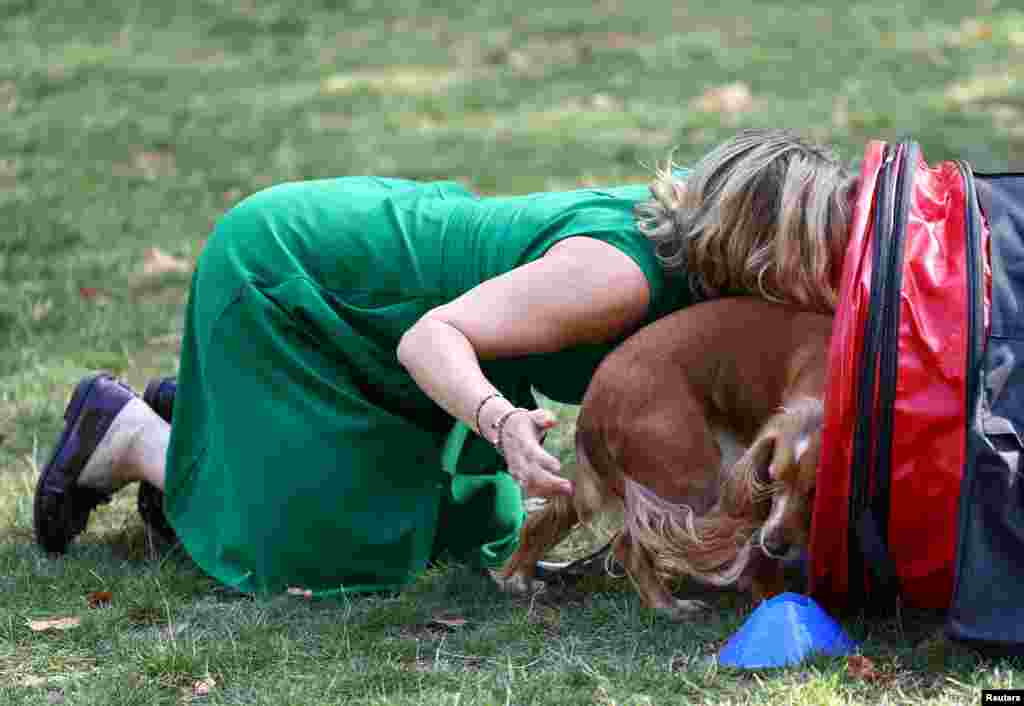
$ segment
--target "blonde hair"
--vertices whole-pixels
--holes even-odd
[[[792,131],[777,129],[745,129],[704,157],[684,180],[675,174],[671,154],[649,189],[653,198],[636,206],[638,229],[654,243],[657,256],[667,274],[689,278],[692,288],[706,296],[749,294],[830,314],[835,310],[837,295],[834,283],[847,241],[851,211],[848,197],[857,180],[828,148],[805,141]]]

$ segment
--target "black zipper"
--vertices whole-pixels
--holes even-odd
[[[892,146],[886,145],[883,152],[881,169],[878,176],[874,208],[875,217],[872,247],[872,272],[867,316],[863,326],[859,376],[857,383],[857,414],[853,431],[848,506],[848,596],[861,601],[866,594],[864,579],[864,561],[858,531],[858,522],[867,503],[871,472],[870,465],[870,451],[875,444],[873,424],[877,366],[877,347],[880,335],[884,273],[882,263],[888,261],[888,257],[883,257],[883,249],[887,250],[891,220],[891,188],[893,164],[898,155]]]
[[[865,577],[871,575],[870,602],[862,605],[875,614],[895,609],[899,594],[899,578],[889,552],[887,536],[890,505],[892,435],[898,366],[898,350],[905,234],[917,160],[920,150],[916,142],[901,143],[898,152],[887,147],[876,208],[876,225],[869,316],[866,322],[859,386],[857,427],[855,431],[853,464],[851,470],[850,524],[850,588],[854,595],[867,596]]]
[[[962,476],[958,509],[956,554],[954,560],[954,577],[952,599],[954,603],[960,585],[962,560],[967,525],[971,520],[971,516],[978,442],[984,431],[975,428],[979,403],[984,390],[981,384],[982,369],[986,344],[983,318],[984,296],[982,275],[984,267],[983,255],[980,239],[981,229],[981,216],[974,176],[970,164],[958,160],[957,165],[963,178],[965,189],[965,227],[967,271],[966,294],[969,344],[967,349],[965,379],[965,459]]]
[[[893,215],[892,244],[889,277],[886,290],[889,297],[883,331],[889,338],[881,343],[878,401],[881,418],[876,448],[875,467],[875,487],[873,508],[881,537],[885,539],[888,535],[891,478],[891,452],[898,363],[898,349],[905,235],[917,161],[920,151],[919,145],[915,142],[904,143],[903,157],[898,170],[895,188],[896,199]]]

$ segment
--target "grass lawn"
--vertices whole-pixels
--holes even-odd
[[[279,181],[350,174],[455,179],[482,193],[516,193],[581,185],[645,181],[671,147],[684,165],[741,126],[793,126],[837,145],[846,159],[858,159],[866,139],[918,138],[928,159],[967,158],[978,171],[1024,169],[1024,11],[999,0],[954,3],[865,1],[687,3],[679,0],[522,2],[429,0],[383,3],[366,0],[183,0],[171,2],[0,0],[0,703],[5,704],[621,704],[771,704],[980,703],[980,688],[1018,686],[1024,677],[1017,664],[992,660],[938,638],[941,617],[922,615],[846,625],[876,667],[875,679],[857,678],[842,659],[821,659],[794,669],[745,673],[716,668],[707,659],[741,623],[750,607],[736,594],[716,596],[716,619],[694,625],[675,625],[642,608],[626,582],[605,579],[520,600],[499,596],[483,578],[460,566],[436,568],[404,594],[311,602],[292,595],[252,600],[223,592],[178,553],[149,555],[129,491],[95,514],[89,530],[63,560],[47,559],[32,544],[31,498],[37,474],[56,438],[70,387],[87,371],[107,368],[140,388],[148,377],[174,373],[190,266],[217,216],[246,194]],[[33,631],[28,621],[57,617],[81,619],[71,630]],[[565,424],[553,442],[567,460],[574,409],[558,407]],[[561,552],[577,552],[598,538],[578,535]]]

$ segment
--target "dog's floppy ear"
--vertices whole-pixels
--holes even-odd
[[[776,434],[771,432],[763,432],[753,443],[728,472],[723,485],[722,500],[723,506],[730,515],[749,515],[757,504],[768,499],[767,494],[772,482],[771,467],[776,464],[779,451],[785,451]]]

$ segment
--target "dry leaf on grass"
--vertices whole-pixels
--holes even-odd
[[[4,159],[0,159],[0,189],[9,190],[15,189],[18,185],[18,165],[14,160]]]
[[[836,128],[843,129],[847,128],[850,123],[850,108],[848,96],[842,95],[836,97],[833,103],[832,118],[832,123]]]
[[[38,322],[47,317],[52,310],[53,306],[53,300],[48,298],[47,299],[34,302],[31,308],[31,316],[32,320]]]
[[[166,334],[147,339],[146,344],[149,346],[167,346],[176,347],[181,345],[183,338],[182,334],[176,333]]]
[[[707,89],[703,94],[696,99],[694,104],[697,110],[708,113],[718,113],[732,115],[753,110],[754,102],[750,87],[742,81],[733,83]]]
[[[994,35],[994,29],[992,24],[976,18],[964,18],[961,22],[960,27],[948,36],[949,43],[955,46],[964,47],[970,46],[982,42],[987,42],[992,40]]]
[[[586,101],[586,105],[595,110],[604,111],[618,111],[622,109],[622,103],[614,97],[607,94],[598,92],[591,95]]]
[[[394,66],[385,71],[364,71],[347,74],[338,74],[325,78],[321,83],[321,93],[329,95],[344,95],[364,90],[411,95],[427,95],[441,93],[450,85],[462,78],[457,72],[436,67],[406,65],[408,66]]]
[[[605,686],[599,684],[592,693],[593,703],[597,706],[617,706],[617,702],[612,698]]]
[[[112,164],[111,171],[115,176],[122,177],[142,178],[151,181],[161,178],[177,176],[176,158],[172,150],[166,149],[150,149],[134,148],[129,161]]]
[[[1007,70],[993,73],[976,73],[967,80],[951,84],[946,91],[946,97],[949,101],[958,106],[966,106],[972,104],[997,102],[1012,95],[1016,89],[1017,79]]]
[[[13,81],[0,81],[0,111],[8,112],[12,112],[17,108],[18,102],[17,87]]]
[[[31,673],[20,678],[16,681],[16,685],[28,688],[33,688],[45,685],[47,681],[46,677],[38,676]]]
[[[867,657],[859,655],[852,655],[847,658],[847,670],[850,677],[852,678],[870,682],[879,680],[881,676],[872,660]]]
[[[58,631],[62,631],[78,627],[81,623],[81,619],[77,617],[69,616],[68,617],[50,618],[26,621],[29,627],[33,632]]]
[[[211,676],[207,676],[202,679],[194,681],[190,686],[185,686],[180,689],[180,702],[184,704],[190,703],[207,698],[216,684],[216,680]]]
[[[193,695],[197,697],[203,697],[209,695],[210,691],[216,686],[215,678],[208,676],[203,679],[197,681],[193,684],[192,691]]]
[[[94,287],[80,287],[79,290],[80,297],[84,300],[91,301],[97,304],[103,305],[109,303],[112,299],[109,293],[101,289]]]
[[[192,267],[191,262],[185,259],[176,257],[168,254],[158,248],[153,247],[145,250],[143,261],[143,274],[147,276],[158,276],[169,273],[187,273],[191,271]]]
[[[96,591],[88,594],[87,601],[89,608],[95,609],[109,606],[112,600],[112,593],[108,591]]]
[[[465,619],[457,616],[443,615],[433,617],[429,622],[428,626],[437,628],[441,628],[450,631],[456,630],[466,625],[468,621]]]

